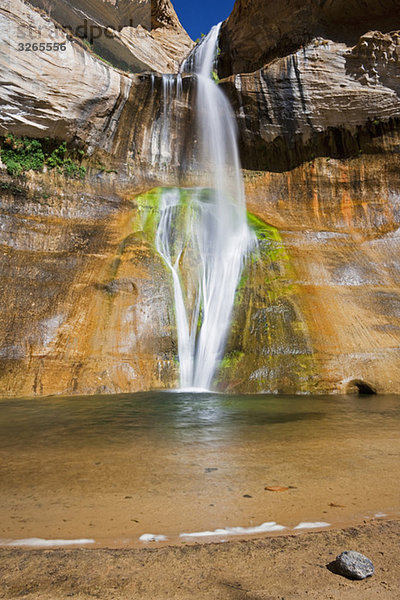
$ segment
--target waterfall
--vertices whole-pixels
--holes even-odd
[[[196,139],[193,146],[196,168],[204,181],[205,173],[208,186],[188,189],[168,189],[163,191],[160,204],[160,218],[156,238],[156,247],[172,274],[174,290],[181,388],[198,390],[210,389],[218,364],[222,358],[231,320],[235,295],[246,257],[253,243],[253,238],[247,224],[244,191],[237,141],[236,125],[229,102],[212,78],[213,70],[217,55],[220,25],[217,25],[195,48],[183,64],[180,72],[194,74],[196,79]],[[172,85],[168,82],[168,93]]]
[[[153,128],[150,145],[150,161],[152,165],[165,166],[178,163],[178,157],[174,155],[174,141],[171,136],[173,126],[175,130],[175,138],[179,132],[177,131],[178,125],[176,111],[172,110],[175,100],[178,100],[182,94],[182,75],[165,74],[162,78],[162,93],[163,109]],[[154,76],[152,76],[152,93],[154,93]],[[172,122],[175,121],[175,128]]]

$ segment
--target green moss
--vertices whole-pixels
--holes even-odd
[[[137,231],[143,232],[150,243],[154,243],[158,225],[159,215],[159,205],[163,189],[161,188],[156,188],[135,198],[135,201],[137,205],[137,218],[134,225]]]
[[[281,242],[281,237],[278,230],[272,226],[266,223],[255,215],[251,213],[247,213],[247,218],[249,226],[251,227],[256,234],[258,239],[262,239],[266,238],[270,239],[274,239]]]
[[[270,273],[268,277],[268,282],[274,279],[273,271],[277,264],[283,262],[289,264],[290,260],[280,233],[278,229],[266,223],[256,216],[248,212],[247,216],[249,227],[255,232],[258,242],[258,251],[253,254],[252,258],[252,262],[262,260],[270,264]]]
[[[50,169],[55,169],[68,178],[84,178],[87,169],[71,157],[71,152],[68,151],[66,142],[57,145],[52,141],[47,138],[42,140],[27,138],[19,138],[9,134],[4,138],[0,144],[0,154],[2,162],[6,165],[8,174],[16,178],[30,170],[42,172],[45,165]],[[75,151],[81,161],[85,155],[82,150]]]
[[[308,337],[307,323],[299,308],[299,290],[295,284],[296,278],[290,258],[279,230],[252,214],[248,214],[248,223],[258,238],[258,247],[248,261],[243,272],[236,296],[230,335],[227,343],[226,352],[217,375],[216,382],[219,389],[257,393],[263,391],[278,391],[289,393],[295,391],[308,392],[314,386],[313,363]]]
[[[154,243],[159,221],[159,207],[162,194],[167,188],[155,188],[150,191],[140,195],[134,199],[137,206],[137,218],[134,225],[136,230],[144,233],[149,242]],[[193,190],[184,188],[179,189],[180,199],[180,206],[184,207],[181,218],[184,218],[191,206],[191,198],[193,194]],[[207,190],[203,190],[203,194],[207,194]]]
[[[212,78],[217,85],[220,83],[220,79],[217,72],[214,69],[212,72]]]
[[[226,369],[232,369],[236,367],[237,365],[243,358],[245,356],[243,352],[237,351],[236,351],[226,354],[220,364],[220,368],[221,370]]]

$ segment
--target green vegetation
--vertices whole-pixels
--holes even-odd
[[[78,178],[82,179],[86,173],[86,168],[80,165],[71,158],[67,156],[68,152],[66,142],[63,142],[56,148],[52,152],[47,158],[46,161],[47,166],[52,169],[56,168],[59,173],[63,173],[68,178]],[[78,150],[78,154],[82,157],[84,154],[82,150]]]
[[[136,233],[142,233],[147,241],[154,246],[158,226],[160,217],[160,203],[162,195],[167,188],[155,188],[147,192],[136,197],[134,201],[137,207],[136,217],[133,226]],[[190,217],[191,211],[196,210],[195,205],[192,200],[194,195],[204,203],[208,202],[212,190],[205,188],[202,189],[198,188],[179,188],[179,203],[181,209],[177,218],[177,227],[182,232],[186,231],[186,222]]]
[[[212,73],[212,77],[215,83],[218,84],[220,83],[220,79],[217,73],[217,71],[213,70]]]
[[[137,212],[138,218],[135,227],[136,232],[143,232],[146,238],[154,244],[154,241],[157,229],[159,217],[159,205],[162,193],[162,188],[155,188],[150,191],[140,195],[135,198],[135,201],[137,205],[138,213]]]
[[[25,191],[23,187],[18,186],[8,182],[0,181],[0,190],[4,190],[10,192],[15,195],[20,195],[24,194]]]
[[[1,156],[2,162],[6,165],[8,173],[14,177],[18,177],[24,172],[29,170],[42,171],[44,166],[45,157],[41,143],[38,140],[21,138],[15,138],[11,134],[5,138],[3,147],[1,150]]]
[[[194,45],[198,45],[202,39],[204,39],[206,37],[204,33],[201,33],[201,37],[196,39],[194,43],[196,44]]]
[[[238,364],[245,356],[244,352],[236,350],[226,354],[225,355],[222,360],[220,365],[220,369],[234,369]]]
[[[0,154],[2,162],[6,165],[9,176],[17,177],[30,170],[42,172],[45,166],[51,169],[55,169],[67,178],[82,179],[86,173],[86,168],[70,156],[66,142],[63,142],[56,147],[48,138],[41,140],[26,138],[19,138],[9,134],[4,139],[1,144]],[[75,152],[80,160],[86,155],[81,149]]]
[[[282,238],[278,229],[266,223],[253,214],[247,212],[247,218],[249,226],[255,233],[260,244],[259,249],[263,255],[267,256],[270,261],[283,260],[288,262],[289,258],[286,252]]]
[[[299,306],[300,289],[296,284],[297,277],[280,231],[253,214],[247,213],[248,223],[258,238],[258,245],[245,266],[236,295],[231,327],[226,352],[219,369],[216,380],[219,390],[239,391],[243,386],[247,392],[286,391],[292,388],[306,392],[312,389],[314,373],[313,358],[309,348],[307,322]]]

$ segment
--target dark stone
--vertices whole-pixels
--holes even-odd
[[[361,580],[374,574],[374,566],[371,560],[365,556],[355,551],[345,551],[336,557],[336,560],[331,565],[331,570],[337,574],[341,575],[350,579]]]

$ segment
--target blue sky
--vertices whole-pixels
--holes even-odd
[[[212,26],[226,19],[230,14],[234,4],[234,0],[172,0],[173,5],[183,26],[193,40],[199,38],[201,33],[207,34]]]

